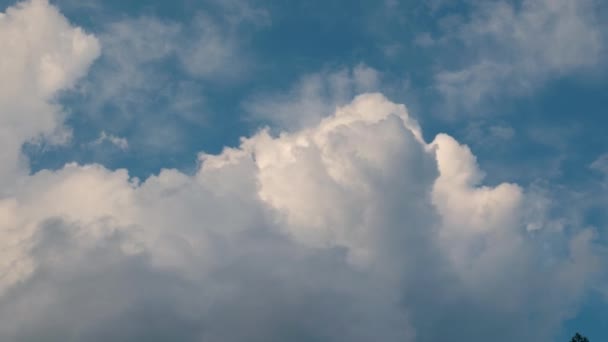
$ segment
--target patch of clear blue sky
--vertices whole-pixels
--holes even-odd
[[[69,111],[68,125],[74,128],[74,140],[69,146],[46,148],[26,146],[34,171],[43,168],[58,168],[70,161],[101,163],[111,168],[127,168],[133,176],[144,177],[161,169],[173,167],[188,171],[195,168],[197,151],[217,153],[225,146],[237,146],[240,137],[251,135],[261,124],[245,119],[242,102],[257,91],[280,92],[290,87],[303,75],[325,69],[348,67],[363,63],[380,71],[385,83],[396,84],[407,78],[410,86],[406,89],[391,88],[388,95],[392,100],[405,103],[420,121],[428,140],[439,132],[445,132],[470,145],[490,183],[509,181],[527,185],[540,181],[547,181],[575,192],[584,192],[597,187],[600,177],[588,168],[589,164],[608,149],[608,136],[605,132],[608,125],[608,82],[601,77],[593,79],[571,77],[554,80],[528,95],[496,98],[466,115],[448,117],[436,106],[442,99],[431,89],[433,68],[440,63],[451,63],[460,57],[456,50],[425,50],[413,43],[417,33],[437,30],[436,20],[446,13],[428,11],[429,7],[418,1],[400,1],[396,7],[387,8],[384,2],[336,0],[314,1],[297,0],[291,1],[268,0],[255,3],[268,11],[272,24],[260,28],[252,35],[248,44],[254,67],[242,80],[216,86],[212,80],[200,80],[175,67],[170,59],[159,65],[175,80],[190,81],[205,100],[198,111],[206,124],[196,125],[173,118],[165,103],[153,103],[161,100],[150,98],[148,115],[114,131],[103,126],[116,117],[109,105],[102,117],[93,118],[86,113],[90,99],[73,93],[62,96],[62,103]],[[94,33],[102,33],[109,22],[143,15],[187,23],[198,10],[219,15],[220,5],[210,1],[97,1],[53,0],[71,21]],[[159,151],[140,149],[135,145],[125,152],[109,148],[96,150],[86,147],[104,129],[128,139],[138,124],[147,120],[172,121],[183,139],[175,148]],[[606,307],[597,295],[587,298],[580,315],[567,322],[557,341],[565,341],[578,329],[595,341],[608,340]],[[591,206],[583,215],[587,224],[599,224],[607,221],[602,209]],[[490,126],[498,126],[511,128],[513,135],[503,140],[487,135]],[[460,4],[440,9],[466,15],[467,6]],[[396,47],[395,54],[389,56],[383,51],[390,46]],[[3,8],[13,1],[0,0]],[[153,113],[154,107],[166,113]]]
[[[578,315],[565,323],[561,330],[557,341],[563,341],[568,342],[572,335],[577,331],[585,335],[592,342],[599,341],[597,342],[606,341],[606,328],[608,325],[608,315],[606,315],[606,311],[605,302],[601,294],[594,293],[586,297],[581,310],[579,311]]]

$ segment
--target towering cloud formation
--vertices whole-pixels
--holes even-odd
[[[50,135],[62,126],[60,110],[53,100],[56,93],[71,86],[100,51],[96,39],[71,26],[46,1],[30,1],[8,10],[0,19],[0,37],[16,48],[4,51],[0,78],[13,80],[16,87],[2,88],[2,184],[0,202],[0,340],[7,341],[305,341],[512,341],[520,337],[545,341],[567,315],[601,265],[589,231],[570,240],[559,232],[527,231],[524,213],[525,191],[516,185],[480,186],[483,177],[470,150],[447,135],[438,135],[431,144],[424,141],[419,127],[403,105],[394,104],[379,94],[363,94],[314,127],[274,137],[264,130],[218,155],[200,154],[200,168],[192,175],[169,169],[142,181],[130,178],[126,170],[111,171],[99,165],[70,164],[57,171],[42,171],[29,176],[19,149],[25,140]]]

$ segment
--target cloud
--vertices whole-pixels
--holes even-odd
[[[548,81],[598,67],[602,63],[605,46],[604,25],[597,16],[597,5],[595,1],[525,0],[519,5],[506,1],[496,1],[473,4],[471,14],[465,19],[457,17],[444,25],[443,34],[433,40],[426,36],[421,36],[421,40],[427,45],[457,44],[460,57],[456,62],[454,67],[442,68],[435,74],[436,87],[449,103],[459,109],[469,110],[486,100],[508,95],[520,96],[530,93]]]
[[[3,147],[0,157],[0,186],[5,187],[12,183],[19,172],[25,169],[25,162],[18,152],[22,144],[33,139],[44,139],[48,142],[63,142],[69,135],[62,125],[62,110],[54,101],[54,96],[58,90],[72,87],[75,81],[84,75],[89,66],[98,55],[100,50],[98,41],[78,28],[71,27],[65,18],[44,0],[25,2],[7,9],[0,17],[0,39],[3,43],[2,62],[0,66],[0,77],[5,85],[0,93],[0,105],[2,112],[0,119],[0,143]]]
[[[126,138],[120,137],[111,134],[107,134],[104,130],[100,134],[99,138],[92,142],[92,145],[100,145],[105,143],[108,142],[121,150],[125,150],[128,149],[128,141]]]
[[[303,77],[290,89],[281,95],[261,93],[253,96],[244,103],[244,108],[249,112],[252,119],[268,123],[281,128],[291,130],[305,127],[316,123],[323,117],[331,114],[338,106],[346,104],[356,95],[361,93],[379,90],[381,75],[378,71],[363,64],[361,64],[353,68],[344,68],[334,71],[324,71],[310,74]]]
[[[219,78],[236,77],[238,72],[245,71],[240,68],[246,61],[237,59],[240,53],[239,38],[236,31],[241,22],[231,23],[225,23],[219,19],[199,12],[188,25],[160,18],[147,16],[134,18],[129,18],[111,23],[101,37],[104,48],[104,54],[109,62],[122,69],[138,71],[138,67],[143,67],[147,64],[162,61],[172,57],[176,57],[184,71],[196,77],[215,80]]]
[[[490,149],[495,149],[504,146],[504,142],[512,141],[516,134],[515,129],[508,124],[491,122],[477,121],[471,121],[466,125],[464,136],[465,134],[467,140],[473,143],[475,147]]]
[[[423,141],[421,129],[404,105],[396,104],[376,92],[359,95],[313,124],[274,136],[265,129],[216,155],[200,153],[198,170],[190,175],[170,168],[143,180],[130,177],[127,170],[109,170],[100,165],[68,164],[56,171],[44,170],[30,175],[26,168],[17,169],[19,159],[9,159],[9,169],[19,170],[21,181],[3,189],[0,199],[0,339],[10,341],[128,341],[145,340],[214,341],[437,341],[441,340],[508,341],[519,339],[549,340],[562,322],[573,314],[581,298],[604,268],[605,251],[595,243],[592,230],[580,230],[571,235],[537,226],[533,232],[527,229],[527,210],[533,198],[518,184],[485,185],[472,150],[443,133],[429,143]],[[10,136],[0,150],[7,155],[19,155],[24,138],[44,131],[35,120],[17,121],[4,111],[0,115],[9,132],[24,124],[27,134]],[[62,18],[48,3],[33,0],[8,11],[0,20],[20,14],[24,19],[6,26],[11,29],[31,19],[37,8],[47,16]],[[86,69],[83,63],[79,72],[36,100],[51,110],[55,93],[70,87]],[[63,30],[45,30],[49,39],[31,43],[37,46],[77,30],[61,19]],[[23,88],[12,104],[18,106],[31,102],[32,88]],[[27,81],[32,69],[23,67],[14,79]],[[49,112],[32,112],[30,118],[44,118]],[[39,69],[31,78],[37,80],[46,71]],[[54,127],[61,125],[60,117],[53,115]],[[94,37],[83,35],[91,45],[96,46]],[[29,57],[39,50],[27,48]]]
[[[608,174],[608,154],[602,154],[595,160],[591,163],[589,167],[593,170],[597,171],[603,174]]]
[[[251,33],[266,24],[265,12],[242,2],[216,4],[212,2],[206,5],[218,7],[209,9],[209,13],[200,8],[183,22],[157,16],[147,15],[117,18],[109,15],[102,25],[96,28],[102,51],[100,58],[75,91],[64,94],[64,102],[73,104],[73,111],[82,115],[74,120],[84,125],[93,125],[129,138],[132,151],[144,154],[169,155],[185,149],[189,138],[178,133],[188,128],[207,126],[213,119],[214,114],[208,105],[207,96],[211,89],[231,86],[247,78],[254,65],[247,46]],[[165,134],[163,139],[154,139],[152,132]],[[94,137],[78,137],[86,142]]]
[[[534,238],[521,229],[520,214],[524,193],[520,187],[508,183],[493,187],[477,187],[482,177],[469,150],[444,134],[428,145],[421,141],[419,128],[409,119],[405,107],[391,103],[379,95],[363,95],[314,127],[275,138],[263,132],[243,141],[241,146],[218,155],[201,155],[201,168],[192,176],[168,169],[142,182],[130,178],[125,170],[111,171],[97,165],[67,165],[59,171],[43,171],[31,176],[12,196],[2,199],[3,288],[0,335],[10,339],[34,339],[41,336],[93,341],[109,338],[126,341],[153,336],[224,341],[322,338],[329,341],[368,340],[376,336],[389,341],[441,339],[440,331],[464,338],[472,328],[481,341],[504,328],[506,342],[516,337],[548,337],[583,292],[584,282],[600,268],[590,238],[576,238],[569,258],[540,252]],[[532,310],[541,316],[540,327],[526,323]],[[541,265],[548,258],[557,258],[555,265]],[[60,318],[48,319],[56,311],[64,313]],[[426,328],[441,324],[442,330]]]
[[[92,114],[107,111],[109,106],[118,120],[126,120],[145,115],[153,117],[168,111],[170,116],[187,115],[186,119],[194,117],[192,113],[200,109],[202,95],[196,90],[197,84],[193,82],[187,83],[177,79],[163,66],[173,58],[178,58],[177,51],[184,51],[184,46],[206,46],[186,37],[188,29],[177,23],[166,21],[153,17],[141,17],[139,18],[130,18],[110,24],[100,36],[103,47],[103,56],[98,65],[82,88],[83,94]],[[180,112],[173,112],[167,103],[169,98],[187,96],[186,102],[188,106],[180,108]],[[223,65],[215,64],[209,71],[221,72]],[[152,106],[144,99],[153,96],[157,99]],[[201,55],[197,57],[205,60],[206,56]],[[225,40],[222,36],[216,40]],[[182,63],[182,69],[186,68]]]

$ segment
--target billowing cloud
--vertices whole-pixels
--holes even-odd
[[[141,340],[210,341],[463,341],[549,340],[564,319],[574,313],[578,302],[602,268],[603,249],[594,244],[591,229],[571,235],[537,226],[531,231],[526,224],[530,199],[525,189],[515,184],[483,185],[483,175],[470,149],[443,133],[428,144],[404,105],[396,104],[379,94],[367,93],[356,97],[315,124],[275,136],[263,130],[217,155],[199,154],[199,168],[191,175],[170,168],[143,180],[131,178],[127,170],[110,170],[100,165],[69,164],[56,171],[45,170],[29,175],[16,158],[6,160],[8,167],[18,173],[22,181],[2,189],[0,200],[0,339],[8,341],[137,341]],[[40,22],[29,17],[40,11],[62,23],[61,30],[44,29],[48,39],[32,42],[25,55],[36,61],[56,48],[43,43],[75,34],[98,51],[95,39],[72,27],[45,1],[32,1],[8,10],[0,19],[7,29]],[[13,109],[30,102],[34,95],[42,110],[29,113],[31,119],[52,115],[54,129],[62,124],[52,98],[83,74],[96,53],[89,53],[77,71],[63,72],[72,76],[40,94],[24,86],[12,99]],[[0,146],[2,154],[18,156],[23,140],[52,130],[32,120],[16,121],[4,110],[1,119],[8,132],[23,126],[23,134],[5,137],[11,143]],[[41,79],[46,69],[22,68],[15,80]],[[78,65],[71,54],[61,57],[56,65]],[[14,23],[5,21],[10,17],[22,18]]]

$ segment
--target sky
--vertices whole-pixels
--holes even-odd
[[[577,330],[593,341],[608,340],[608,138],[606,134],[608,98],[608,3],[598,0],[380,1],[178,0],[174,1],[0,0],[0,340],[9,342],[124,341],[234,342],[239,341],[407,342],[568,341]]]

